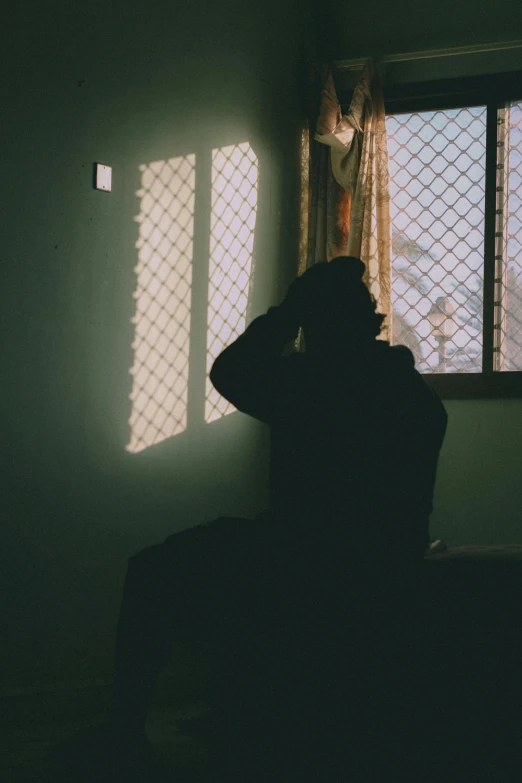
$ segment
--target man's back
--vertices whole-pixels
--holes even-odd
[[[269,424],[272,429],[272,458],[271,471],[272,509],[288,527],[333,526],[347,534],[363,550],[394,547],[420,556],[428,543],[428,524],[431,511],[437,461],[447,424],[447,415],[440,401],[414,368],[413,354],[406,348],[374,340],[363,347],[354,345],[330,354],[306,353],[281,357],[288,336],[281,327],[280,308],[271,308],[267,314],[256,319],[241,336],[220,355],[212,368],[211,379],[217,390],[240,410]]]
[[[370,351],[337,355],[336,362],[296,353],[283,362],[272,424],[272,456],[271,477],[273,509],[291,524],[301,527],[308,523],[341,526],[353,542],[358,541],[363,548],[397,545],[423,551],[428,543],[428,520],[431,512],[437,461],[447,425],[447,415],[440,401],[415,370],[412,353],[401,346],[392,349],[387,343],[375,341]]]

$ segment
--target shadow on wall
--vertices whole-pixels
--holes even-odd
[[[94,309],[88,328],[88,359],[84,371],[87,412],[85,428],[89,461],[78,466],[72,455],[67,464],[79,485],[65,500],[51,487],[49,504],[42,503],[40,536],[52,542],[41,553],[33,554],[40,539],[34,536],[12,561],[9,575],[14,583],[24,568],[29,572],[6,621],[8,638],[15,638],[5,670],[22,680],[64,681],[111,671],[113,640],[127,557],[177,531],[224,514],[250,516],[264,508],[268,482],[268,441],[264,426],[239,414],[211,386],[207,376],[215,356],[245,328],[251,310],[268,294],[255,266],[257,217],[266,202],[257,153],[239,137],[239,143],[182,154],[134,166],[113,199],[104,194],[95,202],[103,212],[98,231],[114,253],[95,255],[91,295]],[[38,662],[26,662],[27,654],[16,638],[21,613],[33,644],[38,648]],[[17,508],[17,519],[34,515],[29,494],[26,507]],[[65,383],[61,403],[67,413],[69,387]]]
[[[216,392],[208,377],[213,361],[226,346],[244,331],[251,299],[258,190],[258,160],[249,142],[212,149],[211,155],[193,153],[141,165],[140,212],[135,219],[139,226],[137,278],[135,315],[132,320],[135,330],[132,379],[129,452],[136,453],[201,424],[213,422],[233,411],[234,407]]]
[[[109,321],[98,331],[88,372],[90,415],[87,451],[98,494],[88,501],[99,519],[110,520],[110,527],[129,554],[174,532],[226,514],[250,517],[265,509],[269,500],[269,431],[264,425],[242,414],[217,393],[207,377],[216,356],[243,332],[250,320],[272,303],[280,271],[273,263],[256,263],[277,253],[272,215],[275,178],[271,150],[246,133],[221,133],[215,142],[185,138],[168,148],[163,139],[149,157],[135,155],[122,189],[124,204],[119,232],[125,235],[125,261],[118,279],[110,279],[113,301],[102,304]],[[119,231],[108,222],[103,232]]]

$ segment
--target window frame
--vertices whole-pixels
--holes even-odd
[[[497,126],[498,110],[510,102],[522,102],[522,71],[509,73],[405,84],[384,87],[385,112],[387,116],[405,113],[486,106],[486,159],[484,221],[484,245],[483,264],[484,278],[483,301],[483,332],[482,373],[423,373],[422,377],[441,397],[450,399],[489,398],[522,398],[522,371],[494,371],[493,364],[495,257],[497,144]],[[340,101],[343,111],[348,108],[351,94],[341,92]]]

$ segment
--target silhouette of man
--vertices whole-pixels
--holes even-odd
[[[389,573],[395,565],[420,562],[426,549],[438,457],[447,426],[447,415],[439,399],[415,369],[413,355],[407,348],[377,339],[385,317],[375,312],[375,302],[362,280],[365,264],[353,257],[339,257],[328,263],[318,263],[293,282],[283,303],[254,320],[242,335],[219,355],[209,375],[217,391],[243,412],[271,426],[271,510],[254,520],[223,518],[171,535],[163,544],[150,547],[129,559],[116,643],[115,698],[112,721],[117,742],[136,751],[145,740],[146,708],[160,670],[167,662],[173,641],[184,641],[195,646],[204,642],[206,624],[216,606],[215,597],[232,585],[269,584],[276,561],[282,570],[300,558],[310,565],[312,552],[321,580],[331,569],[365,568],[384,562]],[[282,356],[286,345],[297,338],[299,327],[303,329],[306,351]]]

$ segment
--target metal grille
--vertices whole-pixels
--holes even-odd
[[[127,450],[137,452],[183,431],[187,425],[187,399],[193,244],[193,227],[195,180],[195,156],[191,154],[141,166],[140,213],[135,219],[139,224],[138,255],[136,301],[134,354],[132,401],[132,410],[130,419],[131,437]]]
[[[406,344],[413,351],[419,372],[481,372],[482,366],[483,255],[486,128],[486,107],[469,108],[391,115],[386,118],[389,156],[392,230],[392,319],[391,342]]]
[[[522,103],[514,103],[498,111],[497,198],[495,304],[494,369],[498,371],[522,371]]]
[[[257,207],[258,159],[248,143],[212,150],[212,183],[209,287],[207,346],[207,369],[205,419],[207,424],[236,409],[214,389],[208,377],[213,362],[225,347],[244,331],[245,327],[250,285]]]

